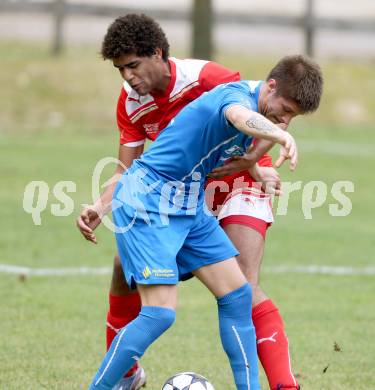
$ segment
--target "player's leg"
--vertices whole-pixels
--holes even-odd
[[[237,388],[239,390],[246,390],[250,388],[253,390],[260,389],[259,378],[255,331],[251,319],[251,303],[252,299],[251,286],[247,283],[245,278],[241,271],[235,258],[231,258],[227,260],[205,266],[193,272],[207,287],[217,299],[219,322],[220,334],[223,347],[229,359]]]
[[[231,218],[229,217],[220,221],[222,227],[240,253],[237,259],[241,270],[252,287],[253,291],[253,307],[269,298],[261,288],[259,284],[259,277],[260,269],[263,257],[265,241],[265,237],[259,232],[259,228],[250,223],[255,219],[251,217],[241,216],[243,222],[240,224]],[[263,222],[266,225],[265,221],[259,221],[260,226]]]
[[[175,286],[178,282],[178,271],[176,261],[176,256],[186,237],[184,219],[176,226],[171,225],[165,229],[160,229],[161,220],[159,214],[155,212],[159,206],[159,197],[144,194],[144,185],[130,168],[124,176],[122,184],[117,186],[113,198],[113,217],[117,246],[127,284],[132,287],[137,284],[141,296],[142,308],[138,317],[123,328],[114,339],[103,363],[92,386],[100,386],[104,389],[108,386],[114,385],[121,377],[142,355],[147,347],[172,324],[175,314],[174,308],[175,302],[173,296],[176,292]],[[165,245],[166,241],[171,241],[171,245]],[[135,201],[138,208],[132,207]],[[143,213],[138,212],[141,205]],[[118,367],[111,362],[119,363]],[[133,390],[134,386],[127,387]],[[118,358],[119,353],[123,359]]]
[[[172,325],[175,319],[175,311],[177,299],[177,285],[136,285],[140,294],[142,303],[142,308],[138,316],[117,334],[100,367],[90,387],[91,390],[107,390],[112,389],[136,361],[141,358],[148,347]]]
[[[109,296],[109,309],[107,315],[106,334],[107,350],[109,349],[113,340],[121,329],[137,317],[141,309],[141,301],[137,290],[131,290],[127,284],[124,275],[121,263],[117,253],[114,259],[114,263],[110,289]],[[136,362],[132,368],[126,373],[125,377],[131,377],[135,375],[139,369],[138,362]],[[138,375],[144,375],[144,373],[138,373]]]
[[[277,308],[261,288],[259,284],[259,277],[264,248],[264,241],[267,223],[249,216],[242,218],[241,224],[237,223],[228,223],[229,217],[221,221],[224,226],[224,229],[240,253],[237,260],[244,275],[253,288],[253,307],[252,318],[256,330],[258,355],[267,377],[269,383],[270,389],[274,390],[278,389],[298,389],[298,384],[291,370],[288,340],[284,328],[283,321]]]
[[[182,278],[190,272],[196,275],[209,289],[217,299],[221,340],[230,362],[237,388],[247,390],[251,384],[251,389],[259,389],[258,366],[255,331],[251,319],[251,305],[252,299],[251,288],[241,271],[235,258],[238,252],[213,216],[208,212],[198,209],[198,214],[181,249],[178,254],[177,261],[179,268],[179,273]]]

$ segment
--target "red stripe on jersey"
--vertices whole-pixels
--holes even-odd
[[[130,120],[133,121],[133,118],[139,114],[141,112],[154,105],[155,107],[156,105],[154,101],[147,103],[141,106],[130,114],[131,115],[128,115]],[[135,99],[127,97],[127,99],[132,100],[134,101]]]
[[[182,108],[205,92],[222,83],[241,80],[238,72],[234,72],[227,69],[216,63],[198,60],[186,60],[170,59],[171,80],[166,90],[163,94],[156,94],[148,98],[146,103],[130,113],[126,112],[128,93],[123,89],[119,99],[117,113],[118,125],[120,132],[120,143],[125,144],[142,140],[148,138],[154,141],[158,135],[179,112]],[[128,92],[132,95],[131,100],[137,102],[137,96],[132,92]]]
[[[158,109],[157,105],[155,104],[152,105],[138,112],[138,114],[137,114],[131,118],[131,122],[134,123],[138,120],[143,116],[154,110]]]
[[[197,81],[194,82],[185,87],[178,93],[171,98],[169,100],[170,104],[171,103],[176,100],[182,97],[183,94],[193,88],[199,85],[199,82]]]

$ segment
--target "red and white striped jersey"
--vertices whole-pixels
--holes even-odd
[[[240,76],[239,72],[234,72],[214,62],[208,61],[189,59],[182,60],[174,58],[169,58],[169,63],[171,71],[171,79],[167,88],[164,94],[152,96],[151,94],[140,96],[125,81],[118,100],[117,111],[117,120],[120,133],[120,144],[133,147],[143,144],[146,138],[154,141],[158,135],[178,113],[182,108],[205,92],[210,90],[220,84],[240,80]]]
[[[168,124],[184,107],[203,93],[212,89],[220,84],[235,81],[240,81],[240,74],[211,61],[188,59],[181,60],[171,57],[169,61],[171,72],[171,79],[164,94],[155,96],[150,95],[140,96],[130,87],[128,83],[124,82],[117,104],[117,121],[120,134],[120,144],[132,147],[144,144],[146,139],[155,140],[159,134]],[[254,181],[246,170],[221,179],[228,183],[231,191],[235,179],[242,176],[250,187]],[[272,157],[266,154],[257,162],[261,166],[272,166]],[[215,204],[221,204],[227,194],[217,193],[215,197]]]

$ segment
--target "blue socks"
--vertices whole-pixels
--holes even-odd
[[[228,356],[232,369],[236,385],[238,390],[260,390],[257,351],[255,329],[253,325],[251,316],[252,298],[252,291],[250,285],[247,283],[241,287],[222,297],[217,299],[219,319],[220,334],[223,347]]]
[[[122,377],[144,353],[147,348],[162,334],[172,325],[175,319],[175,311],[171,309],[153,306],[143,306],[139,316],[120,331],[115,338],[112,343],[89,389],[92,390],[109,390],[113,388]]]
[[[251,308],[252,296],[250,284],[246,284],[238,289],[222,297],[217,299],[218,306],[220,333],[223,347],[229,358],[236,384],[237,390],[260,390],[255,330],[251,318]],[[94,390],[111,390],[123,376],[144,353],[149,346],[172,325],[175,319],[175,311],[167,308],[152,306],[144,306],[137,318],[121,330],[113,341],[89,389]]]

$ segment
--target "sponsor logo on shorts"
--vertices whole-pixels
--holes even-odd
[[[153,276],[160,278],[170,278],[175,276],[175,274],[173,270],[171,269],[153,269],[152,272]]]
[[[174,270],[170,269],[150,269],[147,265],[142,272],[143,277],[146,279],[150,278],[152,276],[158,278],[168,278],[175,277],[175,273]]]
[[[146,266],[143,271],[142,274],[146,280],[147,279],[151,276],[152,273],[149,267],[147,266]]]

